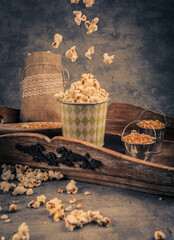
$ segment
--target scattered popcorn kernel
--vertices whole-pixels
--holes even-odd
[[[104,60],[103,58],[103,62],[110,64],[113,63],[113,62],[115,55],[109,56],[108,53],[104,53],[103,56]]]
[[[58,191],[58,193],[63,193],[63,189],[61,188],[59,188]]]
[[[93,45],[92,48],[91,46],[85,54],[86,57],[91,60],[92,59],[91,55],[95,53],[94,52],[95,49]]]
[[[64,204],[63,206],[62,201],[57,198],[53,198],[55,199],[52,199],[46,203],[46,209],[51,213],[49,214],[54,216],[53,217],[54,221],[58,222],[60,219],[64,219],[65,216],[64,211]]]
[[[58,208],[61,203],[62,205],[62,201],[61,200],[57,198],[54,198],[52,199],[46,203],[46,208],[48,211],[52,211],[54,209]]]
[[[166,235],[161,231],[156,231],[154,234],[154,236],[155,240],[165,239],[166,237]]]
[[[8,171],[4,171],[1,176],[2,180],[6,181],[13,180],[15,176],[13,175],[15,174],[12,174],[11,170],[6,170]]]
[[[82,204],[80,202],[77,206],[78,209],[81,209],[82,208]]]
[[[92,6],[95,2],[95,0],[83,0],[83,2],[87,8],[89,7],[93,7]]]
[[[61,43],[63,38],[62,35],[59,34],[55,34],[54,37],[54,42],[52,44],[53,48],[58,48],[60,44]]]
[[[72,210],[72,206],[69,206],[65,208],[65,211],[71,211]]]
[[[92,194],[90,193],[92,192],[85,191],[84,194],[84,196]]]
[[[72,194],[70,193],[75,194],[76,194],[78,190],[78,188],[76,186],[76,182],[73,180],[71,180],[67,185],[66,187],[68,195],[69,194]]]
[[[85,27],[88,29],[87,34],[92,34],[92,33],[97,31],[98,30],[98,26],[96,25],[99,21],[99,18],[94,18],[91,22],[89,21],[85,21]]]
[[[72,198],[69,202],[71,204],[75,203],[76,202],[76,198]]]
[[[55,171],[55,172],[51,170],[48,172],[48,175],[50,180],[54,179],[59,180],[63,178],[64,177],[62,173],[58,171]]]
[[[73,46],[73,47],[70,48],[72,49],[67,50],[65,54],[66,57],[70,59],[71,59],[72,62],[75,62],[78,57],[78,56],[75,49],[76,47],[77,46]]]
[[[28,196],[33,194],[33,190],[34,189],[30,188],[28,190],[27,188],[26,195]]]
[[[1,215],[0,219],[3,220],[4,220],[8,219],[8,215],[4,214],[5,215]]]
[[[42,194],[43,195],[37,196],[37,201],[41,204],[45,204],[46,202],[46,196]]]
[[[24,194],[27,190],[25,187],[21,186],[17,186],[12,193],[14,195],[19,195]]]
[[[39,208],[40,206],[40,202],[36,201],[37,200],[33,200],[28,203],[28,207],[33,208]]]
[[[0,182],[0,190],[4,192],[5,193],[9,192],[10,189],[12,189],[16,188],[16,185],[13,183],[11,183],[11,184],[5,181],[1,181],[3,182]]]
[[[12,240],[28,240],[30,239],[29,230],[29,229],[25,222],[24,222],[19,226],[18,231],[18,232],[13,235]]]
[[[10,203],[9,210],[11,212],[17,212],[15,211],[19,210],[19,208],[16,204],[12,203]]]
[[[3,222],[7,223],[11,222],[11,219],[7,219]]]

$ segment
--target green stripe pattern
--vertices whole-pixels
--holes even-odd
[[[74,138],[90,142],[97,145],[102,146],[104,145],[104,140],[106,121],[107,109],[108,105],[108,101],[106,102],[99,103],[93,104],[77,104],[65,103],[59,102],[60,104],[62,127],[63,136],[66,137]]]

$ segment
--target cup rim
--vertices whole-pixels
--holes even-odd
[[[58,99],[57,100],[58,102],[63,104],[70,105],[86,105],[84,106],[89,105],[96,105],[108,102],[110,101],[110,98],[107,99],[107,100],[100,102],[94,102],[88,103],[90,102],[84,103],[86,102],[82,103],[78,103],[64,102]]]

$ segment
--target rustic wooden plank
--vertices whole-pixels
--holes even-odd
[[[17,163],[30,165],[31,167],[49,169],[54,169],[59,170],[68,177],[71,177],[75,179],[89,180],[91,182],[111,185],[111,182],[113,185],[122,187],[122,184],[125,188],[132,189],[147,189],[146,191],[157,193],[157,192],[169,195],[173,195],[174,179],[174,168],[169,166],[161,165],[156,163],[144,161],[129,157],[123,154],[101,147],[94,145],[90,143],[73,139],[61,137],[55,137],[51,140],[47,137],[40,134],[24,133],[19,133],[15,134],[0,135],[0,161],[10,164],[15,164]],[[57,155],[56,149],[63,146],[72,151],[84,155],[88,153],[95,159],[101,161],[102,165],[94,170],[84,169],[80,169],[78,161],[73,168],[61,164],[57,167],[48,165],[47,161],[41,162],[34,162],[31,156],[15,149],[15,144],[30,146],[37,143],[39,143],[45,147],[44,155],[45,153],[52,152]],[[174,143],[170,146],[174,147]]]
[[[4,120],[4,123],[15,123],[19,121],[19,117],[20,111],[19,109],[15,109],[2,106],[0,106],[0,117],[1,115]]]
[[[113,103],[108,106],[107,118],[106,125],[106,132],[112,134],[122,134],[122,132],[125,126],[129,123],[133,121],[138,119],[141,113],[145,110],[147,110],[146,115],[149,119],[155,116],[158,118],[159,116],[163,118],[163,115],[157,112],[152,111],[141,107],[126,103]],[[171,116],[166,116],[167,122],[167,127],[165,133],[164,139],[169,140],[174,140],[174,118],[170,117]]]

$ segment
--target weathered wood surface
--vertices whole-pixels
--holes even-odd
[[[3,119],[5,124],[6,123],[15,123],[19,121],[19,117],[20,111],[19,109],[15,109],[6,107],[0,106],[0,115]]]
[[[168,166],[153,162],[147,162],[133,158],[117,152],[82,141],[58,136],[50,140],[49,138],[41,134],[25,133],[18,133],[14,134],[0,135],[0,163],[29,165],[36,168],[59,170],[68,178],[82,181],[129,189],[174,197],[174,167]],[[75,162],[75,167],[69,167],[62,164],[58,166],[50,166],[47,161],[43,161],[39,162],[33,161],[33,156],[15,149],[16,144],[19,144],[23,146],[31,146],[40,143],[45,149],[43,152],[45,156],[48,152],[51,152],[58,156],[56,151],[58,147],[64,147],[73,152],[83,155],[89,153],[92,158],[101,161],[101,166],[93,170],[87,169],[83,169],[79,167],[79,162]],[[170,147],[174,148],[174,143],[170,142]],[[171,159],[173,165],[174,158]],[[160,160],[163,158],[162,153]]]
[[[125,126],[129,123],[133,121],[138,119],[141,113],[147,109],[141,107],[132,105],[133,104],[121,103],[113,103],[109,105],[107,115],[106,127],[106,131],[107,133],[116,134],[122,134],[122,132]],[[166,115],[167,123],[167,127],[165,133],[164,139],[169,140],[174,140],[174,118],[167,116]],[[145,115],[147,117],[150,119],[155,116],[158,118],[159,116],[163,118],[163,115],[157,112],[152,111],[148,110]]]

